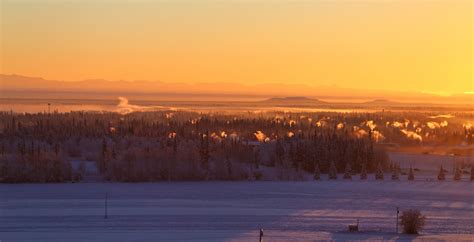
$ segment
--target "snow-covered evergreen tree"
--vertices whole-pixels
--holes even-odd
[[[346,179],[352,179],[351,174],[351,167],[350,162],[347,162],[345,169],[345,172],[343,178]]]
[[[329,171],[328,176],[329,174],[329,179],[337,179],[337,169],[335,165],[335,162],[332,160],[331,159]]]
[[[201,166],[206,173],[205,175],[205,179],[208,180],[209,178],[209,161],[210,157],[209,150],[209,131],[206,131],[206,133],[201,135],[201,143],[199,152],[200,154]]]
[[[361,169],[360,178],[362,180],[366,180],[368,176],[367,173],[367,166],[365,162],[362,165]]]
[[[99,170],[101,173],[105,173],[107,172],[107,168],[110,162],[110,154],[107,142],[105,138],[103,138],[102,142],[100,158],[98,166]]]
[[[382,166],[380,162],[377,164],[377,168],[375,176],[376,180],[383,180],[384,178],[384,174]]]
[[[443,181],[445,180],[445,172],[443,167],[441,164],[440,169],[438,173],[438,177],[437,175],[438,180]]]
[[[255,167],[255,169],[259,169],[260,167],[260,156],[259,149],[255,149],[254,151],[254,155],[253,164]]]
[[[411,166],[410,167],[408,176],[408,180],[411,181],[413,181],[415,179],[414,174],[414,172]]]
[[[280,165],[283,161],[285,157],[285,151],[282,142],[280,138],[277,138],[276,142],[275,151],[276,160],[275,165]]]
[[[314,180],[320,180],[320,176],[321,174],[319,166],[319,163],[315,163],[314,176]]]
[[[393,164],[392,169],[393,171],[392,176],[392,180],[399,180],[400,170],[399,166],[397,164]]]
[[[461,180],[462,174],[462,172],[460,168],[459,167],[455,167],[455,170],[453,180],[457,181]]]
[[[471,176],[470,177],[470,181],[474,181],[474,164],[472,164],[471,167],[471,172],[470,170]]]

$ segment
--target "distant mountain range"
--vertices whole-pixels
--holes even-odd
[[[263,100],[258,102],[260,104],[264,104],[276,106],[297,107],[339,107],[343,106],[348,107],[382,107],[388,107],[413,105],[415,104],[404,103],[382,99],[377,99],[369,101],[357,102],[354,101],[350,102],[334,102],[322,101],[318,99],[314,98],[303,97],[295,96],[289,97],[276,97]]]
[[[262,101],[260,101],[265,103],[280,104],[286,104],[290,103],[295,104],[327,104],[327,102],[321,101],[317,99],[304,97],[273,97],[275,98],[270,98]]]
[[[67,98],[80,99],[114,99],[119,96],[125,96],[130,98],[146,100],[164,100],[205,101],[214,100],[237,101],[254,101],[265,100],[260,102],[276,105],[325,105],[337,103],[349,103],[374,106],[389,106],[409,103],[430,104],[454,104],[473,105],[473,94],[458,94],[447,97],[427,93],[371,90],[343,88],[328,86],[315,87],[298,84],[285,84],[273,83],[249,85],[230,83],[168,83],[157,81],[145,81],[141,80],[131,81],[112,81],[100,79],[92,79],[80,81],[71,81],[49,80],[38,77],[30,77],[18,75],[8,75],[0,74],[0,98],[54,98],[63,99]]]
[[[392,101],[384,99],[375,99],[375,100],[364,102],[364,104],[369,105],[385,105],[390,106],[395,105],[399,105],[404,104],[399,102],[393,101]]]

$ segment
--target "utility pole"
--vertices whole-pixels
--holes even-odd
[[[107,210],[108,208],[107,209],[108,203],[108,193],[106,193],[105,198],[105,213],[104,218],[107,219],[108,217],[107,211],[108,212]]]
[[[399,222],[398,224],[399,220],[398,218],[399,214],[399,207],[396,207],[397,211],[396,218],[396,232],[398,235],[398,228]]]

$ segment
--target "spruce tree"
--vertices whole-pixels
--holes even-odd
[[[337,179],[337,169],[335,165],[334,160],[331,160],[330,165],[329,172],[328,176],[329,174],[329,179]]]
[[[372,171],[374,167],[375,159],[374,150],[373,145],[372,132],[373,131],[369,130],[369,145],[368,147],[366,157],[367,155],[367,168]]]
[[[408,176],[408,180],[411,181],[413,181],[415,177],[414,176],[414,172],[411,166],[410,167]]]
[[[397,164],[393,164],[393,168],[391,169],[393,169],[392,180],[399,180],[400,170],[399,166]]]
[[[51,177],[50,181],[59,182],[63,181],[62,180],[62,163],[59,157],[54,157],[52,161],[52,166],[50,175]]]
[[[304,145],[300,142],[298,140],[296,147],[296,155],[295,159],[296,163],[296,169],[297,171],[301,169],[304,163],[305,159],[305,149]]]
[[[320,173],[319,163],[315,163],[314,176],[314,180],[320,180],[320,177],[321,173],[320,175],[321,171]]]
[[[351,176],[351,167],[350,162],[347,162],[345,169],[345,172],[343,178],[346,179],[352,179]]]
[[[362,165],[360,177],[361,180],[366,180],[367,178],[367,166],[365,161]]]
[[[99,171],[103,174],[105,174],[107,172],[107,168],[109,164],[110,158],[109,151],[106,139],[104,138],[103,137],[102,146],[100,160],[99,167]]]
[[[462,174],[461,168],[460,170],[458,166],[457,168],[456,166],[454,175],[453,179],[456,181],[457,181],[461,180]]]
[[[201,137],[200,149],[199,149],[201,164],[202,168],[204,169],[206,173],[208,173],[209,169],[209,161],[210,157],[209,152],[209,133],[207,130],[206,134],[202,134]],[[208,174],[206,174],[207,177]]]
[[[255,149],[254,153],[254,157],[253,164],[254,162],[255,169],[259,169],[260,157],[259,150],[257,149]]]
[[[384,178],[384,174],[383,169],[380,161],[377,165],[377,168],[375,176],[376,180],[383,180]]]
[[[444,181],[445,179],[445,172],[443,167],[441,164],[440,169],[438,175],[438,177],[437,177],[439,181]]]
[[[276,162],[279,166],[281,164],[284,159],[285,153],[285,151],[280,138],[278,138],[276,142],[276,147],[275,151],[276,157]]]
[[[471,167],[471,172],[470,170],[471,176],[470,177],[470,181],[474,181],[474,164],[472,164]]]

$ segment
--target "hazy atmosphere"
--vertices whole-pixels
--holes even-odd
[[[356,0],[350,1],[232,0],[228,1],[196,0],[159,1],[103,0],[76,1],[72,0],[1,0],[1,73],[65,81],[79,81],[88,79],[157,81],[174,84],[208,83],[219,86],[218,90],[225,91],[236,85],[258,85],[258,90],[247,90],[251,92],[288,93],[287,86],[294,92],[306,93],[307,88],[332,87],[369,90],[398,91],[446,95],[473,93],[472,0],[440,1],[362,1]],[[154,91],[168,91],[165,86]],[[113,89],[125,84],[115,83]]]
[[[473,0],[72,0],[0,0],[0,242],[75,241],[245,241],[474,241],[474,159]]]

